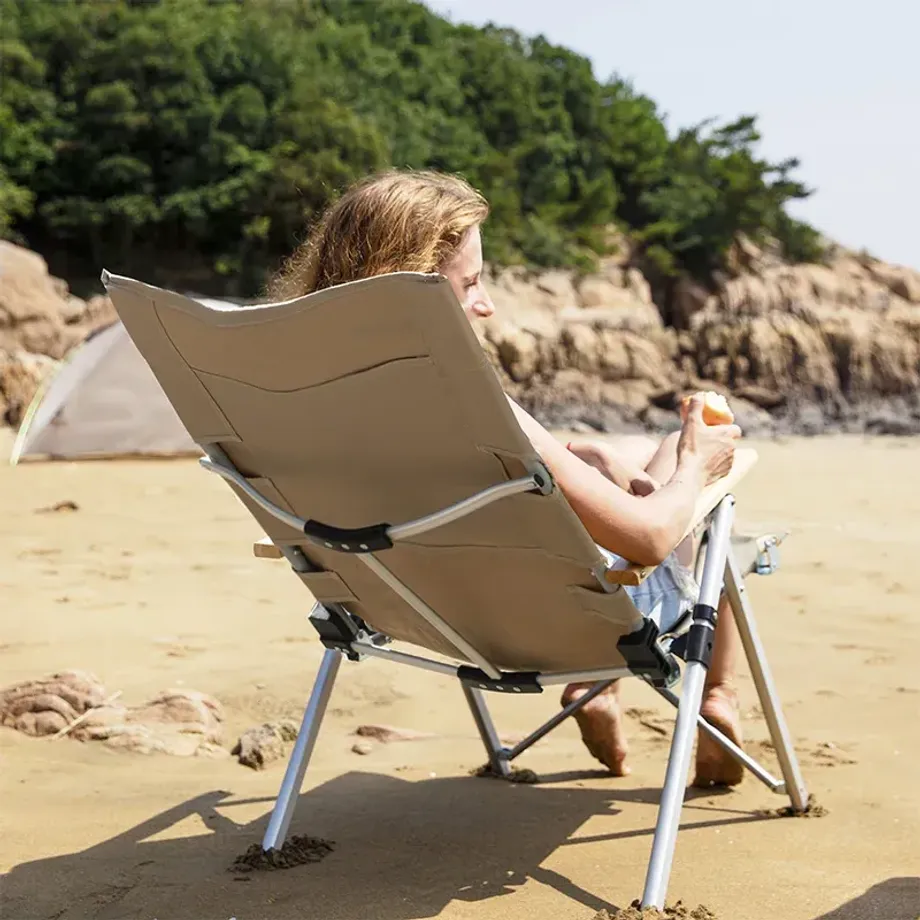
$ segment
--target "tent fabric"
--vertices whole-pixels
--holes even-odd
[[[155,377],[120,321],[92,335],[72,352],[36,395],[21,426],[11,457],[11,463],[32,459],[86,459],[97,457],[177,455],[193,455],[201,453],[167,399]]]

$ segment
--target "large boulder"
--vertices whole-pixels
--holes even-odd
[[[885,284],[878,279],[884,272],[876,265],[868,267],[846,256],[828,265],[781,266],[769,269],[761,276],[748,275],[728,281],[687,320],[688,336],[682,337],[685,352],[692,352],[699,377],[713,379],[734,391],[753,386],[777,393],[794,394],[807,399],[855,401],[910,394],[920,389],[920,304],[899,295],[897,289],[913,295],[911,283],[916,273],[893,269]]]
[[[86,302],[70,294],[66,283],[50,275],[45,261],[39,255],[11,242],[0,240],[0,351],[12,352],[25,351],[59,359],[92,331],[114,321],[117,316],[108,298],[97,296]]]
[[[45,261],[37,254],[7,241],[0,240],[0,423],[18,426],[35,393],[47,375],[53,371],[67,352],[94,331],[117,321],[117,315],[110,300],[99,294],[85,301],[70,294],[67,283],[50,275]]]
[[[665,327],[646,280],[637,269],[626,266],[618,258],[605,261],[597,273],[582,278],[571,272],[554,271],[534,276],[519,269],[505,270],[492,280],[491,291],[497,314],[480,327],[480,338],[507,391],[552,424],[570,424],[583,414],[636,418],[648,405],[652,393],[675,385],[677,344],[675,333]]]

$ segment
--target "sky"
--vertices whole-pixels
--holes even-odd
[[[725,122],[743,114],[757,114],[763,155],[774,162],[796,156],[802,164],[796,175],[815,192],[808,200],[791,205],[789,211],[847,247],[868,250],[873,256],[920,269],[920,0],[773,0],[757,3],[723,0],[424,0],[429,8],[455,22],[509,26],[528,36],[539,35],[590,58],[597,78],[623,77],[657,103],[671,131],[712,118]]]

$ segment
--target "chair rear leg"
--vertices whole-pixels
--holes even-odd
[[[302,722],[262,844],[263,851],[280,849],[286,839],[298,797],[341,662],[342,656],[338,651],[327,649],[323,655],[311,695],[306,708]]]
[[[506,778],[512,775],[509,760],[497,734],[495,727],[481,691],[466,684],[462,684],[463,691],[472,713],[473,718],[487,752],[489,762],[494,772],[498,775]]]
[[[725,590],[738,628],[742,643],[781,769],[785,784],[785,789],[795,810],[803,811],[807,808],[808,794],[794,749],[793,741],[784,717],[780,702],[756,625],[754,616],[736,560],[730,552],[727,561],[725,575]]]

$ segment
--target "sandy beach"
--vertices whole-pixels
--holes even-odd
[[[336,847],[322,862],[286,870],[242,875],[228,871],[235,857],[261,838],[283,771],[283,760],[257,772],[225,758],[129,754],[96,742],[38,739],[0,728],[0,914],[8,920],[138,918],[273,920],[590,920],[600,911],[624,907],[641,894],[670,734],[667,706],[636,681],[626,688],[633,774],[618,780],[597,769],[568,722],[519,761],[542,778],[538,785],[508,784],[469,776],[485,756],[456,681],[372,660],[343,666],[291,830],[332,840]],[[721,794],[692,792],[684,810],[668,900],[707,906],[719,920],[915,920],[920,914],[920,673],[917,668],[920,583],[920,441],[895,439],[830,438],[756,444],[762,460],[738,491],[740,521],[791,529],[778,574],[748,580],[755,611],[810,789],[829,813],[821,818],[779,819],[761,813],[787,804],[749,777],[737,790]],[[86,669],[133,705],[173,686],[214,695],[225,709],[224,746],[229,750],[242,731],[269,718],[300,717],[322,650],[306,618],[312,600],[283,564],[251,556],[258,528],[224,484],[185,460],[0,466],[0,685],[74,668]],[[493,701],[501,733],[520,737],[558,707],[556,691],[539,696]],[[394,725],[434,734],[429,739],[377,745],[364,757],[351,750],[361,723]],[[775,767],[746,670],[741,681],[746,746]],[[36,513],[61,502],[73,502],[77,510]]]

